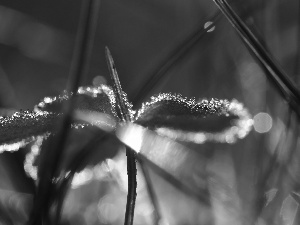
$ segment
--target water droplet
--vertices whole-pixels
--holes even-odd
[[[211,32],[215,30],[215,26],[213,26],[213,22],[209,21],[204,24],[204,29],[207,29],[207,32]]]

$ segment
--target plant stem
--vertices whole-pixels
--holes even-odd
[[[51,206],[51,202],[53,199],[54,188],[55,184],[53,182],[59,173],[58,169],[60,164],[60,160],[66,143],[66,139],[68,135],[72,118],[73,107],[75,103],[74,97],[65,105],[64,110],[64,115],[58,126],[58,133],[55,139],[54,137],[43,153],[43,161],[39,173],[39,183],[37,189],[33,211],[28,224],[37,225],[44,224],[44,222],[49,223],[47,220],[49,210]],[[100,1],[98,0],[87,0],[82,2],[82,7],[78,31],[69,77],[69,82],[67,90],[76,93],[80,82],[81,77],[85,76],[88,71],[88,64],[91,54],[92,47],[96,29],[96,25]]]
[[[137,179],[136,176],[137,171],[136,168],[136,157],[134,151],[127,147],[126,148],[127,162],[128,184],[128,191],[126,209],[125,216],[125,220],[124,225],[132,225],[133,223],[136,198]],[[120,111],[122,122],[131,122],[130,111],[124,99],[124,95],[121,87],[116,68],[111,54],[107,46],[105,49],[107,62],[108,64],[110,75],[113,81],[114,85],[114,89],[118,106]]]

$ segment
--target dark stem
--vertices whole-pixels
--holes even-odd
[[[30,217],[29,224],[38,225],[49,222],[47,220],[49,210],[51,206],[50,203],[55,189],[55,185],[53,182],[59,173],[58,169],[59,167],[61,157],[66,143],[66,139],[68,135],[72,118],[73,107],[76,101],[71,97],[71,102],[67,101],[64,107],[64,115],[58,126],[58,134],[51,141],[43,156],[44,159],[39,172],[39,183],[37,188],[37,192],[35,196],[35,200],[33,212]],[[92,47],[96,29],[96,25],[100,1],[98,0],[87,0],[82,2],[82,7],[78,31],[69,77],[69,83],[67,89],[75,94],[77,91],[81,77],[84,77],[88,71],[88,64],[91,54]]]
[[[289,104],[293,110],[297,113],[298,117],[300,117],[300,107],[299,109],[300,101],[300,93],[295,85],[284,71],[263,46],[256,37],[244,23],[225,0],[213,0],[219,8],[233,26],[244,42],[250,51],[256,58],[266,73],[268,79],[273,83],[280,93]]]
[[[136,157],[134,151],[127,147],[126,148],[127,162],[128,184],[128,191],[126,209],[125,216],[125,220],[124,225],[132,225],[133,223],[136,198],[137,179],[136,176],[137,171],[136,168]],[[123,122],[131,122],[130,112],[128,107],[124,99],[124,95],[121,87],[116,68],[111,54],[107,46],[105,49],[108,66],[110,74],[114,84],[114,91],[116,96],[117,104],[120,110],[121,118]]]
[[[133,225],[134,213],[136,198],[136,190],[137,186],[136,175],[136,165],[135,152],[128,148],[126,148],[127,162],[128,183],[128,191],[126,208],[124,225]]]
[[[213,22],[210,25],[206,27],[202,26],[200,30],[198,30],[190,36],[173,52],[166,59],[161,65],[155,73],[155,74],[146,80],[146,81],[136,93],[133,99],[133,105],[138,105],[142,103],[142,101],[153,89],[167,74],[167,73],[172,66],[179,60],[186,55],[189,51],[193,49],[193,48],[208,30],[215,26],[217,21],[222,17],[222,14],[218,12],[208,20]]]

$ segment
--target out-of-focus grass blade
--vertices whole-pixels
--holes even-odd
[[[289,103],[298,116],[300,116],[300,107],[299,109],[300,101],[300,93],[298,89],[288,76],[280,66],[278,62],[275,61],[271,55],[263,46],[256,37],[245,24],[240,17],[239,17],[225,0],[213,0],[230,22],[238,33],[246,45],[255,56],[260,64],[266,72],[267,77],[272,81],[281,94]]]
[[[133,105],[138,105],[142,103],[142,101],[146,96],[155,86],[159,82],[166,76],[169,69],[179,60],[195,46],[198,42],[207,32],[209,30],[216,25],[217,21],[223,16],[218,12],[210,18],[209,17],[208,21],[212,21],[212,23],[206,27],[202,27],[190,36],[175,50],[170,54],[157,70],[157,72],[146,80],[146,81],[136,93],[133,99]]]
[[[59,174],[58,168],[60,163],[61,156],[63,152],[66,142],[66,140],[72,119],[72,115],[74,103],[75,103],[72,97],[71,101],[65,105],[65,114],[58,125],[59,131],[56,139],[53,140],[53,144],[48,146],[49,148],[43,156],[43,163],[40,169],[42,175],[40,179],[35,198],[34,208],[30,219],[29,224],[36,225],[41,224],[43,220],[48,220],[48,213],[50,208],[51,196],[54,191],[53,179]],[[82,2],[82,7],[79,27],[71,66],[69,80],[68,91],[75,93],[79,87],[80,79],[86,75],[88,71],[88,63],[90,59],[95,34],[99,8],[100,4],[100,0],[88,0]]]

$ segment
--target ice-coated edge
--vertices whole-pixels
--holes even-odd
[[[136,115],[135,120],[137,120],[143,116],[148,109],[155,104],[164,101],[171,101],[179,104],[179,106],[184,107],[192,113],[198,113],[202,116],[212,114],[227,116],[233,115],[239,118],[232,121],[232,126],[220,132],[213,133],[211,132],[190,132],[185,130],[175,129],[168,128],[164,127],[157,128],[155,131],[159,134],[175,140],[195,143],[202,144],[208,141],[214,142],[225,143],[235,143],[239,139],[241,139],[248,135],[252,128],[253,121],[249,112],[247,108],[245,108],[243,104],[234,99],[231,101],[225,100],[227,99],[221,100],[212,98],[211,100],[204,99],[199,102],[196,102],[195,99],[189,99],[185,98],[180,95],[174,95],[170,93],[162,93],[151,98],[150,102],[143,103],[141,108]]]
[[[114,116],[117,116],[116,111],[116,102],[115,95],[112,88],[111,87],[107,85],[102,84],[98,86],[94,86],[80,87],[78,88],[77,95],[86,95],[95,98],[99,95],[97,94],[103,94],[107,95],[111,105],[111,109]],[[35,106],[34,110],[35,112],[44,111],[43,108],[54,103],[54,102],[58,102],[59,103],[70,99],[71,96],[73,96],[73,93],[69,93],[65,91],[64,90],[63,94],[57,96],[51,97],[46,97],[39,103]]]

